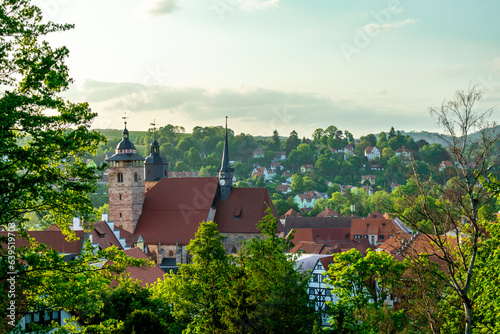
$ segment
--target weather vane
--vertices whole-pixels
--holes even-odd
[[[125,110],[124,115],[125,116],[122,116],[123,121],[124,119],[125,129],[127,124],[127,119],[130,117],[127,117],[126,112]]]
[[[156,135],[156,121],[154,118],[153,123],[150,123],[151,126],[153,126],[153,134]]]

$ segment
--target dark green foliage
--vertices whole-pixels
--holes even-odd
[[[165,304],[173,304],[173,315],[177,321],[187,321],[187,332],[198,333],[311,333],[316,320],[314,310],[310,305],[307,293],[308,278],[295,271],[294,264],[286,253],[289,247],[288,241],[275,236],[277,221],[269,214],[260,224],[262,236],[245,243],[237,257],[226,256],[221,237],[214,222],[201,223],[195,239],[190,242],[189,249],[194,258],[191,264],[181,266],[178,274],[172,276],[156,287],[156,293]]]

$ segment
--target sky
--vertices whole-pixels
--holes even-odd
[[[229,127],[237,133],[269,136],[275,129],[283,137],[295,129],[301,137],[310,137],[314,129],[332,125],[358,136],[394,129],[408,131],[440,131],[429,112],[429,107],[438,107],[446,100],[453,99],[455,92],[476,85],[483,91],[483,100],[477,106],[479,111],[500,105],[500,2],[462,0],[423,1],[261,0],[36,0],[46,17],[54,22],[75,24],[75,29],[47,37],[54,46],[65,45],[71,50],[67,63],[75,83],[65,95],[72,101],[87,101],[98,115],[92,128],[123,128],[122,116],[127,115],[129,130],[147,130],[154,121],[159,127],[168,124],[184,126],[189,133],[194,126],[224,125],[225,116],[229,116]],[[494,110],[491,120],[500,121],[499,110]]]

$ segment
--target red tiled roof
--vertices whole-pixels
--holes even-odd
[[[389,219],[379,218],[366,218],[364,219],[352,219],[351,224],[351,239],[354,239],[354,235],[366,235],[370,234],[375,235],[383,235],[387,237],[392,234],[393,235],[401,231],[393,221]]]
[[[141,286],[146,287],[147,284],[151,284],[155,283],[158,279],[162,280],[165,274],[165,273],[159,266],[155,264],[154,266],[150,266],[138,267],[131,266],[126,268],[125,273],[130,278],[134,281],[141,281]],[[149,257],[139,248],[135,247],[124,251],[127,256],[138,259],[142,259],[149,260]],[[119,284],[114,280],[110,286],[116,286]]]
[[[300,201],[309,201],[309,202],[313,199],[314,195],[312,192],[307,192],[309,193],[300,194],[296,195],[302,200]]]
[[[300,217],[301,215],[301,214],[296,212],[292,207],[291,209],[290,209],[284,214],[283,214],[282,218],[291,217]]]
[[[340,214],[334,210],[332,209],[328,208],[318,214],[317,217],[329,217],[340,216]]]
[[[325,252],[324,248],[325,248],[324,244],[320,243],[312,242],[298,242],[297,244],[290,249],[289,253],[296,253],[300,251],[311,254],[325,254]]]
[[[374,211],[366,217],[373,218],[387,218],[384,215],[379,212],[379,211],[376,210]]]
[[[124,249],[113,232],[105,221],[95,222],[93,229],[90,233],[92,235],[92,239],[93,243],[97,243],[99,245],[99,249],[105,249],[112,246],[116,246],[119,249]]]
[[[200,178],[165,178],[160,181],[150,190],[145,195],[145,199],[142,213],[140,217],[136,228],[134,234],[141,235],[147,244],[177,244],[186,245],[195,235],[200,223],[207,220],[217,190],[218,178],[214,177],[204,177]]]
[[[339,228],[301,228],[295,229],[294,238],[293,240],[300,241],[310,241],[326,243],[330,241],[339,240],[350,240],[350,228],[346,227],[341,227]]]
[[[279,185],[276,187],[276,191],[284,192],[289,191],[287,190],[291,187],[288,185]]]
[[[59,253],[64,254],[79,254],[82,248],[83,240],[83,231],[74,231],[75,235],[80,239],[71,242],[66,240],[66,236],[56,227],[57,229],[52,228],[51,230],[41,231],[29,231],[28,234],[30,237],[35,239],[38,243],[47,245]],[[8,233],[14,233],[16,240],[15,244],[17,248],[23,246],[28,246],[29,244],[27,240],[23,238],[19,237],[17,232],[13,232],[1,231],[0,236],[8,236]]]
[[[368,147],[365,149],[365,153],[368,154],[372,153],[372,152],[375,147]]]
[[[214,219],[218,226],[220,233],[260,233],[257,228],[257,224],[266,214],[267,209],[269,206],[274,217],[278,217],[266,188],[232,188],[229,197],[224,201],[217,201],[216,206],[216,213]],[[284,232],[284,228],[279,222],[277,232]]]

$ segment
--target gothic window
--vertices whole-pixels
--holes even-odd
[[[134,174],[134,182],[138,182],[138,176],[137,172],[135,173]]]
[[[117,176],[117,182],[119,183],[123,182],[123,175],[122,173],[118,173]]]

